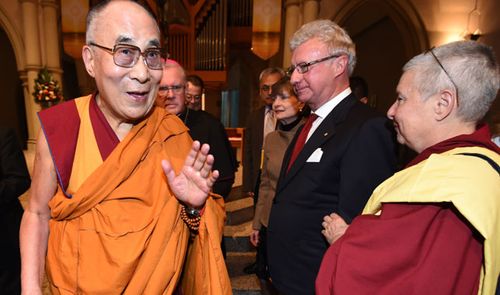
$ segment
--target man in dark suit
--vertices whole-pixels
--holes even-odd
[[[0,127],[0,238],[0,294],[21,294],[21,283],[20,279],[21,269],[21,265],[19,247],[19,229],[22,216],[23,210],[18,198],[21,195],[29,188],[31,181],[21,147],[15,134],[14,130],[10,128]]]
[[[292,65],[288,72],[299,99],[312,109],[311,117],[297,133],[285,154],[269,221],[268,236],[268,255],[271,279],[280,292],[287,295],[302,294],[314,294],[314,283],[322,257],[329,244],[321,234],[323,217],[334,214],[343,223],[350,223],[353,218],[360,213],[374,188],[385,179],[393,174],[395,165],[395,141],[393,131],[385,117],[357,100],[349,87],[349,79],[355,64],[355,45],[344,30],[330,20],[320,20],[306,24],[296,32],[290,42],[292,53]]]
[[[213,186],[213,191],[225,198],[229,195],[235,178],[235,173],[237,169],[235,154],[234,154],[224,127],[220,121],[209,113],[202,110],[194,110],[187,107],[189,102],[185,96],[194,96],[194,93],[188,93],[186,86],[187,81],[185,72],[181,65],[172,60],[167,60],[164,66],[156,103],[164,108],[168,111],[177,115],[189,129],[189,133],[193,140],[198,140],[201,144],[206,143],[210,145],[210,152],[215,158],[213,169],[219,171],[219,177]]]
[[[267,134],[275,130],[276,124],[272,110],[271,88],[277,82],[286,74],[281,68],[273,67],[275,68],[267,68],[262,71],[259,76],[259,96],[263,103],[263,106],[252,112],[248,117],[245,131],[243,165],[243,193],[254,197],[254,204],[257,204],[260,171],[261,167],[263,140]],[[249,274],[257,272],[257,263],[252,263],[244,268],[244,272]],[[259,260],[259,256],[264,254],[257,247],[257,260]]]
[[[252,195],[258,190],[258,178],[260,170],[261,159],[261,155],[263,140],[268,133],[275,130],[276,122],[273,116],[272,109],[273,100],[270,96],[272,86],[285,75],[284,71],[280,68],[266,68],[261,73],[259,77],[259,96],[263,103],[263,106],[254,111],[249,115],[245,129],[243,169],[243,192]]]

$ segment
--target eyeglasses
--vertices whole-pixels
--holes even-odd
[[[309,71],[309,67],[315,64],[328,60],[342,56],[339,54],[335,54],[326,57],[309,62],[305,63],[305,62],[300,63],[296,65],[291,65],[287,70],[286,75],[291,76],[295,70],[296,69],[300,74],[304,74],[308,72]]]
[[[196,101],[202,100],[201,99],[202,96],[200,95],[196,95],[186,94],[187,101],[188,100],[190,101],[194,99]]]
[[[159,95],[161,95],[163,96],[167,94],[170,89],[173,93],[177,94],[181,93],[184,89],[184,86],[182,85],[173,85],[171,86],[160,86],[158,91]]]
[[[265,92],[269,92],[271,89],[273,85],[267,85],[265,84],[261,86],[260,89],[261,90]]]
[[[434,53],[433,51],[434,47],[432,47],[426,52],[429,52],[433,57],[437,63],[454,86],[457,98],[457,107],[458,105],[458,88],[454,81],[453,80],[450,75],[446,70],[440,61]]]
[[[116,65],[121,67],[130,68],[134,66],[137,62],[140,56],[142,56],[145,63],[149,69],[156,70],[162,70],[163,66],[162,57],[168,58],[168,54],[163,54],[163,53],[161,48],[149,48],[142,52],[140,48],[136,46],[127,44],[116,44],[113,48],[109,48],[95,43],[93,42],[89,42],[89,45],[95,46],[108,52],[113,55],[113,60]]]

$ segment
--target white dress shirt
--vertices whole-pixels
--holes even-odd
[[[307,142],[311,136],[322,122],[338,104],[342,101],[349,95],[352,93],[350,86],[336,96],[331,99],[315,111],[313,113],[317,115],[317,119],[313,122],[312,126],[308,134],[306,141]]]

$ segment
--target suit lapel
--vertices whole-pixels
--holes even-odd
[[[280,175],[278,179],[277,188],[276,193],[280,190],[281,184],[285,184],[284,182],[288,165],[289,165],[291,154],[297,140],[298,136],[304,127],[304,124],[297,129],[297,130],[292,140],[288,146],[284,156],[283,161],[281,166]]]
[[[296,133],[293,140],[286,151],[280,173],[280,177],[277,186],[276,193],[280,192],[295,176],[300,170],[314,151],[322,146],[326,142],[333,138],[333,137],[336,132],[336,126],[345,120],[350,110],[357,100],[355,96],[351,93],[328,114],[308,140],[292,165],[289,172],[287,174],[286,172],[292,151],[298,136],[303,126]]]

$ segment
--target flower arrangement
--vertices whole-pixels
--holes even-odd
[[[53,80],[51,73],[49,72],[47,68],[44,68],[39,71],[37,79],[36,78],[33,95],[36,103],[40,103],[43,107],[48,107],[54,104],[56,104],[63,99],[59,85],[58,81]]]

